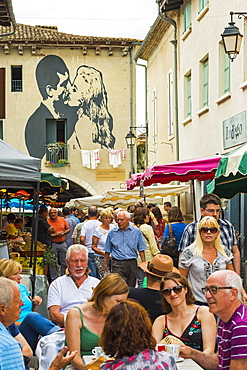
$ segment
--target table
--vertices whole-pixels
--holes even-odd
[[[202,369],[199,365],[192,360],[190,359],[184,359],[184,361],[182,362],[177,362],[177,366],[178,370],[197,370]]]
[[[184,359],[184,361],[182,362],[177,362],[177,366],[178,370],[198,370],[202,369],[201,367],[192,360],[190,359]],[[88,355],[84,355],[83,358],[84,365],[85,364],[87,364],[91,362],[96,357]]]

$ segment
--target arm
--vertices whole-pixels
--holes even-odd
[[[81,234],[80,239],[80,244],[85,245],[85,236],[82,236]]]
[[[76,369],[80,370],[84,370],[86,368],[83,364],[80,352],[81,347],[80,334],[80,330],[82,327],[82,323],[80,317],[80,313],[77,308],[72,308],[68,313],[66,319],[65,331],[67,344],[70,351],[77,351],[77,353],[74,358],[72,362],[72,364]]]
[[[179,271],[182,276],[186,278],[187,278],[187,277],[189,270],[190,269],[184,269],[179,267]]]
[[[230,370],[245,370],[247,367],[247,360],[246,358],[242,358],[242,359],[235,360],[231,360],[230,365]]]
[[[92,239],[92,250],[97,253],[103,256],[105,255],[105,252],[97,248],[98,242],[99,242],[99,238],[95,236],[93,236]]]
[[[47,231],[50,235],[55,233],[55,231],[54,227],[50,226],[47,230]]]
[[[19,334],[14,337],[16,341],[20,343],[22,347],[22,353],[23,355],[29,357],[30,359],[33,355],[32,349],[31,348],[27,342],[26,340],[20,332]]]
[[[107,272],[108,271],[107,264],[109,257],[110,253],[106,252],[105,251],[103,263],[102,267],[105,272]]]
[[[213,314],[209,312],[209,308],[205,306],[201,306],[198,311],[198,319],[201,324],[202,332],[203,348],[203,352],[206,353],[210,354],[214,354],[215,350],[216,334],[217,334],[216,321]]]
[[[145,262],[145,252],[144,251],[140,251],[139,254],[142,261],[143,262]]]
[[[240,275],[241,262],[240,253],[238,246],[239,245],[233,245],[232,250],[233,255],[234,257],[233,262],[234,268],[237,274]]]
[[[217,354],[209,354],[202,352],[190,347],[184,345],[183,347],[181,344],[180,349],[180,355],[185,358],[190,358],[194,361],[200,366],[204,369],[211,370],[218,370],[218,358]]]
[[[163,338],[164,327],[165,319],[165,315],[163,315],[158,317],[157,317],[153,324],[153,328],[152,333],[153,337],[155,338],[157,343],[159,343]]]
[[[70,352],[66,350],[69,348],[65,346],[66,347],[63,347],[61,351],[60,351],[52,362],[48,370],[59,370],[65,367],[68,363],[72,361],[75,356],[77,352],[76,351],[72,352]],[[67,354],[66,352],[67,351]]]
[[[60,314],[60,308],[62,308],[58,305],[53,305],[49,307],[50,320],[54,323],[62,327],[64,327],[64,316],[61,312]]]

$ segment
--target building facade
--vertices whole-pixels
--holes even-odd
[[[130,166],[129,149],[126,149],[125,138],[130,126],[135,126],[135,72],[132,61],[132,55],[140,42],[138,40],[97,37],[88,37],[59,33],[56,27],[18,25],[14,35],[0,37],[1,101],[6,103],[1,105],[0,137],[8,143],[23,152],[42,159],[42,172],[56,172],[71,182],[80,186],[85,195],[101,194],[102,191],[121,187],[129,176]],[[8,27],[4,27],[0,33],[8,32]]]

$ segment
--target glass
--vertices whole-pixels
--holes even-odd
[[[178,294],[182,292],[183,286],[176,286],[172,288],[169,288],[162,290],[162,294],[166,296],[172,295],[171,294],[172,290],[175,294]]]
[[[217,294],[218,290],[223,289],[232,289],[232,287],[223,287],[213,286],[209,286],[211,287],[206,287],[202,288],[202,291],[205,296],[208,290],[209,291],[211,295],[216,294]]]
[[[207,213],[212,213],[212,214],[216,212],[216,213],[220,213],[221,209],[205,209],[205,211],[209,212]]]
[[[201,227],[200,232],[207,233],[208,233],[209,230],[210,232],[210,233],[214,234],[217,233],[218,229],[215,227],[209,227],[211,228],[205,227]]]

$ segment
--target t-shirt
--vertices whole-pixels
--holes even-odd
[[[72,278],[68,275],[63,275],[52,282],[49,288],[48,293],[48,297],[47,308],[52,307],[50,306],[56,305],[60,306],[60,312],[65,315],[70,309],[79,304],[85,303],[92,295],[92,288],[96,287],[100,281],[99,279],[89,276],[85,280],[78,288]]]
[[[8,235],[8,236],[12,236],[17,237],[18,235],[18,230],[15,226],[14,224],[10,224],[8,225],[3,229],[7,231]]]
[[[246,369],[247,367],[247,307],[241,304],[236,310],[233,314],[229,321],[225,323],[221,320],[219,320],[218,327],[218,361],[220,370],[230,370],[230,361],[245,358],[246,360]]]
[[[51,236],[48,232],[47,230],[51,227],[50,226],[46,219],[43,219],[45,218],[39,216],[38,219],[38,233],[37,240],[43,244],[47,245],[47,246],[51,245],[51,240],[52,240]]]
[[[161,298],[160,291],[154,289],[146,288],[137,288],[129,287],[129,293],[128,298],[134,299],[138,301],[147,311],[149,315],[152,322],[159,316],[163,315],[164,314],[164,310],[161,303]]]
[[[98,249],[104,251],[104,247],[108,233],[109,233],[109,231],[115,227],[113,224],[110,224],[109,226],[109,230],[104,229],[100,226],[98,226],[95,230],[93,234],[93,236],[95,236],[100,239],[99,240],[97,246]],[[95,251],[95,255],[97,255],[101,256],[103,255],[97,254]]]
[[[94,253],[94,252],[91,247],[92,247],[92,238],[94,234],[95,230],[101,223],[100,221],[95,219],[92,219],[83,224],[81,231],[81,236],[84,236],[85,238],[85,243],[84,243],[87,248],[89,253]]]
[[[56,232],[63,231],[64,231],[69,228],[69,226],[66,220],[62,217],[58,217],[58,219],[54,221],[50,218],[47,220],[50,226],[53,226]],[[56,243],[60,243],[66,240],[66,235],[61,235],[63,236],[58,236],[52,237],[52,242]]]
[[[27,315],[31,312],[32,312],[32,302],[29,298],[30,294],[27,289],[25,285],[21,284],[19,284],[20,296],[20,297],[24,304],[21,308],[20,318],[16,321],[18,322],[22,322]]]

